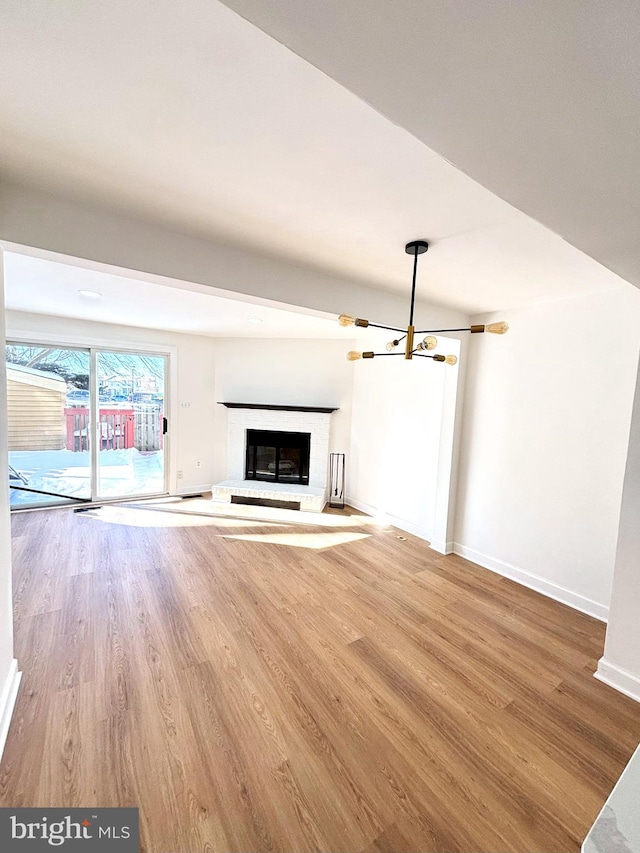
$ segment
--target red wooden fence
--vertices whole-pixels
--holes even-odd
[[[140,441],[140,435],[136,436],[136,417],[140,423],[141,415],[149,416],[147,412],[138,412],[134,409],[116,409],[100,408],[99,413],[100,423],[101,449],[126,449],[136,447],[136,437]],[[89,409],[81,407],[70,407],[65,409],[66,427],[66,449],[76,452],[89,450]],[[155,449],[162,448],[163,443],[162,422],[162,410],[157,413],[158,421],[157,441],[155,448],[147,446],[137,449]]]

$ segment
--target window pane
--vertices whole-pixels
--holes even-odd
[[[163,356],[104,350],[97,353],[97,372],[100,443],[98,450],[98,494],[100,498],[137,496],[165,492],[163,419],[164,413],[165,361]]]
[[[10,503],[12,507],[30,506],[65,503],[67,497],[91,498],[89,395],[89,374],[90,358],[88,350],[13,343],[6,345]]]

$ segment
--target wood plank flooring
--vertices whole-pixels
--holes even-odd
[[[213,516],[211,502],[198,500],[158,506],[105,507],[81,514],[58,510],[16,515],[13,520],[16,654],[24,674],[0,773],[0,806],[139,806],[143,849],[147,853],[308,853],[559,853],[576,851],[640,738],[640,706],[591,677],[603,649],[604,625],[457,557],[438,556],[423,542],[348,510],[316,517],[284,511],[269,520],[246,508],[247,517]]]

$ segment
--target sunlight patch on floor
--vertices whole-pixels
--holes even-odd
[[[349,532],[329,533],[281,533],[233,534],[221,535],[221,538],[239,540],[264,544],[283,545],[318,550],[330,548],[367,538],[372,534]]]
[[[265,527],[270,526],[263,522],[240,519],[222,519],[201,514],[197,515],[169,512],[147,508],[143,511],[137,508],[114,506],[104,506],[83,513],[83,517],[89,517],[106,523],[134,527],[163,528],[192,527],[199,527],[210,526],[226,528],[245,528]]]
[[[209,498],[182,499],[178,498],[162,498],[161,503],[153,500],[136,505],[145,509],[152,507],[167,513],[175,512],[189,514],[200,514],[222,518],[251,519],[275,523],[296,524],[319,527],[345,528],[369,526],[386,527],[390,524],[386,519],[360,514],[344,515],[325,512],[321,513],[305,512],[297,510],[252,505],[228,504],[213,501]]]

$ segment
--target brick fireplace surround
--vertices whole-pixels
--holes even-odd
[[[256,498],[260,499],[299,502],[301,510],[321,512],[327,500],[330,421],[331,414],[336,408],[304,407],[232,403],[223,403],[228,409],[227,479],[212,486],[212,497],[214,501],[230,502],[232,496]],[[246,433],[248,429],[310,433],[309,485],[261,482],[254,480],[245,480]]]

